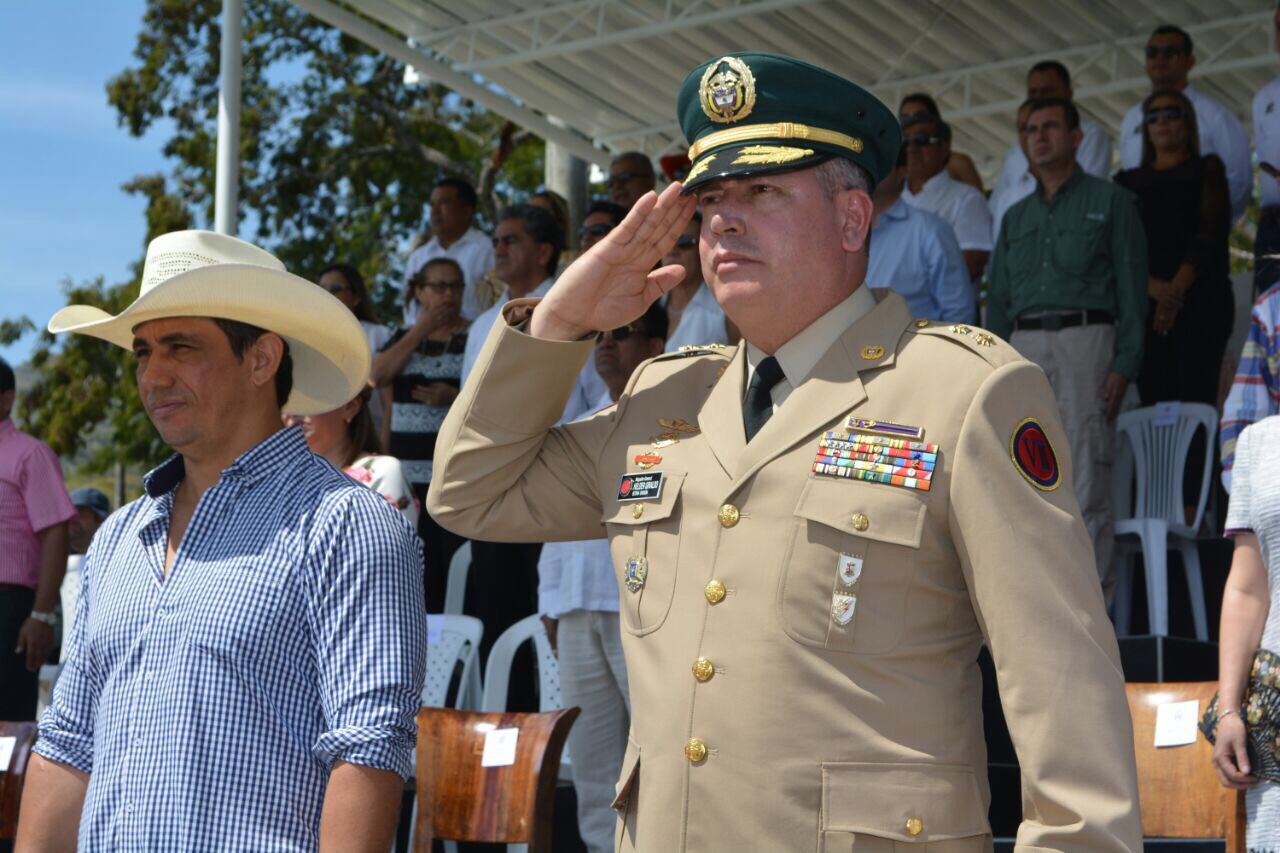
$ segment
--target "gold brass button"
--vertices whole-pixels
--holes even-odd
[[[740,520],[741,514],[738,508],[731,504],[726,503],[719,509],[718,516],[719,520],[723,527],[728,528],[734,527]]]
[[[705,682],[711,679],[714,674],[714,666],[710,660],[704,657],[699,657],[693,664],[692,671],[695,678],[700,682]]]
[[[930,320],[926,319],[920,319],[915,322],[915,327],[921,329],[930,327]]]
[[[704,590],[704,594],[709,603],[713,604],[717,604],[725,598],[726,593],[726,589],[723,583],[717,579],[713,579],[706,584]]]
[[[642,517],[643,513],[643,505],[639,504],[635,504],[632,508],[632,512],[633,518],[638,519]]]
[[[923,822],[917,817],[911,817],[906,821],[905,826],[906,832],[913,837],[918,836],[923,830]]]
[[[689,761],[695,763],[704,760],[707,754],[707,748],[704,742],[700,739],[695,737],[688,740],[685,747],[685,754]]]
[[[870,525],[869,519],[865,514],[857,513],[851,516],[851,523],[855,531],[862,532],[866,531]]]

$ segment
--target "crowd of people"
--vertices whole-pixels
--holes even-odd
[[[1253,118],[1262,189],[1250,330],[1233,383],[1224,380],[1223,365],[1234,314],[1227,239],[1254,187],[1249,140],[1231,109],[1187,82],[1196,57],[1190,34],[1167,24],[1152,32],[1144,54],[1152,91],[1126,114],[1118,140],[1074,104],[1070,69],[1051,59],[1031,66],[997,183],[988,194],[971,158],[952,148],[952,130],[928,92],[902,98],[895,120],[903,144],[873,187],[865,282],[874,289],[899,293],[921,331],[939,323],[981,351],[1003,338],[1047,375],[1073,465],[1073,483],[1105,598],[1112,597],[1112,469],[1116,416],[1127,405],[1177,401],[1207,403],[1223,411],[1219,445],[1197,444],[1192,455],[1219,454],[1226,489],[1236,460],[1261,453],[1240,438],[1247,426],[1280,412],[1280,187],[1280,78],[1257,95]],[[466,540],[441,524],[427,508],[442,427],[458,397],[485,377],[482,351],[511,300],[546,296],[571,261],[607,237],[658,183],[658,171],[643,152],[615,156],[606,177],[607,198],[587,200],[580,228],[571,233],[568,201],[547,189],[500,211],[486,233],[475,188],[457,176],[441,179],[430,193],[429,236],[407,256],[394,321],[379,316],[356,259],[335,259],[315,280],[359,321],[369,353],[368,383],[347,388],[340,406],[293,407],[283,423],[296,426],[310,451],[384,498],[423,543],[422,580],[395,577],[394,594],[419,593],[426,612],[442,612],[449,560]],[[559,657],[564,701],[583,710],[569,737],[582,838],[592,852],[615,849],[615,784],[624,770],[632,709],[619,603],[620,585],[643,589],[647,563],[619,567],[606,539],[545,543],[472,539],[464,611],[484,622],[482,661],[505,628],[534,612],[540,614]],[[8,416],[15,397],[13,373],[0,363],[0,542],[9,558],[0,565],[0,640],[18,651],[4,657],[0,700],[0,720],[34,717],[38,665],[58,658],[55,630],[61,594],[66,636],[71,638],[82,556],[111,507],[97,490],[65,491],[57,458],[36,439],[17,432]],[[658,262],[679,277],[636,321],[595,333],[593,354],[577,375],[558,424],[576,424],[620,401],[641,364],[665,353],[699,353],[737,344],[743,336],[708,286],[698,244],[711,211],[697,209]],[[282,466],[305,476],[316,501],[334,489],[282,439],[269,438]],[[55,715],[49,758],[82,768],[81,755]],[[511,708],[532,711],[537,703],[532,672],[513,673]],[[149,476],[148,493],[156,501],[177,475],[170,462]],[[1252,531],[1243,499],[1233,500],[1229,529]],[[328,631],[326,604],[318,601],[307,619]],[[238,357],[261,344],[227,332]],[[173,540],[159,554],[166,573],[178,554]],[[384,666],[413,668],[416,648]],[[248,478],[268,476],[255,463],[238,460]],[[370,630],[389,630],[407,611],[391,614]],[[671,180],[691,173],[687,160],[666,170]],[[657,452],[635,455],[641,468],[662,462]],[[112,530],[146,525],[133,511]],[[356,523],[374,526],[369,507],[355,508]],[[68,688],[70,708],[87,688],[78,681]],[[145,354],[159,353],[168,342],[146,338]],[[768,371],[766,358],[750,365],[756,376]],[[205,638],[216,654],[226,637]],[[380,557],[364,554],[362,572]],[[350,754],[334,742],[330,756]]]

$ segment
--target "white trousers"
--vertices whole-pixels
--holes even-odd
[[[1114,539],[1111,477],[1114,459],[1115,425],[1106,419],[1102,389],[1115,355],[1115,327],[1110,324],[1093,324],[1054,331],[1032,330],[1015,331],[1009,341],[1021,354],[1041,367],[1046,374],[1055,396],[1069,444],[1074,492],[1095,551],[1096,566],[1106,600],[1112,600],[1116,583],[1112,562]]]
[[[562,694],[566,706],[580,706],[581,714],[569,732],[567,743],[577,797],[579,831],[589,853],[613,853],[616,815],[611,807],[625,752],[629,725],[629,700],[627,674],[621,643],[618,612],[575,610],[560,616],[557,633],[557,645]]]

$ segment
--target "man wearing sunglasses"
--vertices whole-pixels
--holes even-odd
[[[1196,63],[1191,36],[1181,28],[1163,24],[1152,32],[1145,49],[1145,67],[1154,91],[1171,89],[1183,92],[1191,101],[1196,113],[1199,129],[1200,155],[1216,154],[1225,164],[1231,204],[1231,215],[1233,223],[1243,214],[1251,194],[1253,180],[1249,141],[1241,121],[1227,106],[1210,94],[1199,91],[1188,83],[1188,74]],[[1143,146],[1142,126],[1144,119],[1141,100],[1125,114],[1120,131],[1121,164],[1125,170],[1141,166]]]
[[[592,204],[583,218],[579,232],[580,250],[584,253],[601,240],[614,228],[618,226],[627,213],[626,209],[615,203],[606,201],[600,201]]]
[[[654,189],[656,182],[655,170],[649,157],[641,152],[626,152],[615,157],[611,163],[606,183],[610,200],[628,211],[642,195]]]
[[[969,281],[976,281],[985,267],[992,248],[991,217],[985,198],[979,190],[952,178],[946,170],[951,148],[951,134],[949,126],[939,118],[923,114],[910,121],[903,129],[903,139],[907,157],[907,183],[901,197],[906,203],[937,215],[951,226],[962,250]]]
[[[563,273],[544,299],[508,303],[440,434],[428,508],[461,535],[575,540],[609,535],[632,708],[630,732],[616,799],[619,850],[659,853],[690,851],[905,850],[927,853],[984,853],[991,848],[977,650],[988,642],[1018,756],[1025,804],[1019,848],[1117,853],[1142,847],[1132,735],[1118,654],[1075,498],[1064,434],[1045,374],[1005,342],[977,328],[914,317],[900,294],[865,288],[873,190],[897,160],[901,130],[889,108],[849,80],[790,57],[751,51],[713,58],[688,74],[676,108],[692,165],[684,183],[641,198],[620,226]],[[654,266],[684,231],[696,204],[702,211],[700,251],[707,284],[745,340],[738,348],[693,348],[652,358],[635,370],[615,406],[577,423],[553,426],[598,331],[629,326],[686,274],[681,265]]]

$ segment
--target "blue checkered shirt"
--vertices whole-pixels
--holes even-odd
[[[426,655],[421,546],[412,528],[381,496],[354,482],[308,449],[299,428],[281,430],[237,459],[199,501],[167,580],[162,573],[174,493],[185,472],[178,456],[148,474],[145,495],[112,515],[99,530],[83,566],[83,584],[65,669],[40,724],[38,754],[92,774],[78,834],[80,851],[305,851],[318,849],[321,810],[330,768],[335,759],[410,775]]]

